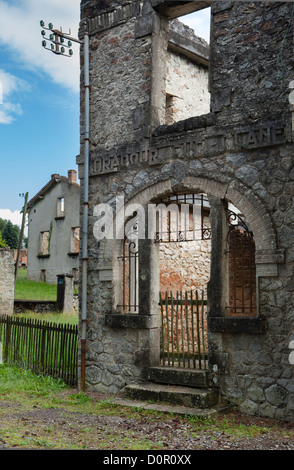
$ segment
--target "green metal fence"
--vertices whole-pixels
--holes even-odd
[[[35,373],[49,375],[56,378],[60,378],[69,385],[73,386],[77,385],[78,355],[78,328],[76,325],[58,324],[37,320],[6,316],[0,316],[0,360],[13,365],[18,365],[33,370]]]

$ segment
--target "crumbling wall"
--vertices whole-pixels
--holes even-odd
[[[14,261],[13,250],[2,248],[0,251],[0,315],[12,315],[14,307]]]
[[[84,13],[100,17],[90,22],[91,44],[95,53],[92,79],[98,87],[99,73],[103,73],[103,85],[110,91],[120,87],[125,75],[104,73],[103,67],[109,67],[108,59],[112,49],[107,41],[123,34],[136,31],[136,37],[125,39],[135,54],[128,62],[133,65],[143,44],[151,46],[142,57],[152,60],[152,78],[144,63],[137,62],[138,72],[131,85],[136,88],[117,98],[124,111],[125,123],[120,109],[110,110],[109,95],[102,90],[101,96],[94,85],[92,89],[90,187],[87,362],[86,385],[94,390],[115,392],[126,383],[144,380],[146,369],[158,359],[159,332],[158,323],[158,276],[159,254],[151,240],[143,240],[139,256],[141,265],[139,315],[125,315],[116,310],[117,291],[122,274],[117,259],[122,252],[117,241],[96,241],[93,230],[97,219],[93,208],[102,201],[116,209],[116,195],[124,196],[125,201],[147,205],[158,197],[186,192],[205,193],[214,202],[211,215],[212,234],[211,277],[209,285],[209,314],[208,323],[209,357],[211,385],[218,387],[224,399],[253,414],[294,420],[293,393],[294,370],[289,358],[289,346],[294,339],[293,309],[294,237],[293,182],[294,178],[293,137],[289,100],[289,85],[293,68],[293,3],[276,3],[214,2],[212,9],[212,40],[210,86],[212,101],[212,112],[167,126],[154,127],[162,113],[162,94],[155,94],[153,86],[162,83],[163,69],[150,51],[160,37],[157,20],[150,1],[143,2],[144,9],[135,15],[129,12],[139,2],[120,3],[111,15],[98,14],[101,5],[106,8],[107,2],[84,2]],[[257,318],[230,317],[225,307],[229,299],[226,272],[226,227],[224,221],[224,206],[231,202],[244,214],[254,234],[256,257]],[[144,70],[146,74],[146,87],[140,90]],[[153,107],[155,96],[160,96],[160,105]],[[83,178],[83,156],[78,161]],[[101,144],[104,132],[108,139]],[[99,63],[98,54],[105,56]]]

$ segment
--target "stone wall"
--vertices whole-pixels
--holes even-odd
[[[216,3],[212,8],[212,27],[213,47],[211,51],[211,71],[212,75],[210,83],[212,99],[212,110],[216,112],[222,111],[218,116],[223,124],[233,122],[237,125],[244,121],[259,119],[284,113],[288,107],[288,94],[287,90],[293,73],[293,34],[291,21],[292,9],[292,4],[285,2],[270,2],[266,4],[262,2],[249,3],[225,1]]]
[[[124,197],[126,203],[141,204],[144,208],[167,195],[189,193],[206,193],[211,203],[211,270],[208,291],[209,313],[208,324],[210,385],[219,388],[222,397],[246,412],[294,421],[293,366],[289,359],[289,343],[294,340],[293,309],[294,260],[293,193],[294,170],[292,117],[289,101],[289,86],[293,64],[292,3],[273,3],[215,2],[212,9],[212,40],[210,86],[212,101],[211,113],[167,125],[155,126],[162,118],[161,97],[153,109],[164,72],[164,64],[156,62],[159,56],[152,55],[153,47],[166,44],[166,23],[158,18],[149,1],[143,2],[144,8],[136,15],[131,12],[137,2],[121,3],[111,17],[99,8],[107,8],[107,2],[84,3],[83,13],[93,17],[90,24],[91,42],[95,56],[92,61],[92,132],[90,165],[88,311],[86,382],[90,389],[114,393],[127,383],[145,380],[148,367],[159,363],[159,320],[158,303],[159,281],[159,248],[152,240],[141,239],[139,247],[139,262],[142,270],[139,274],[139,315],[121,314],[117,306],[120,294],[122,274],[118,259],[122,252],[122,240],[96,240],[93,230],[99,219],[95,208],[100,202],[109,203],[113,209],[117,208],[117,195]],[[226,208],[230,202],[246,217],[254,236],[256,256],[257,317],[230,318],[226,307],[229,303]],[[129,90],[120,61],[114,65],[121,73],[106,74],[103,68],[111,52],[109,40],[116,37],[120,42],[124,36],[133,55],[129,62],[131,73]],[[112,108],[109,103],[109,89],[117,95]],[[79,172],[83,179],[83,159],[79,158]],[[106,89],[98,93],[98,77]],[[138,32],[138,25],[144,29],[144,38]],[[137,53],[151,62],[139,61]],[[138,121],[138,109],[142,119]],[[126,31],[132,35],[126,38]]]
[[[13,315],[14,295],[14,255],[13,250],[2,248],[0,250],[0,315]]]
[[[210,240],[198,241],[160,244],[160,290],[163,292],[167,291],[175,293],[180,290],[187,291],[193,290],[206,291],[210,276]]]
[[[190,117],[208,113],[210,110],[210,94],[208,90],[208,66],[198,61],[196,55],[191,55],[191,49],[199,47],[209,50],[208,44],[202,39],[196,36],[192,30],[178,20],[174,20],[170,24],[169,45],[167,50],[166,63],[166,81],[165,85],[167,97],[166,110],[166,124],[172,124],[177,121],[189,118]],[[176,49],[176,42],[180,37],[183,42],[180,48]]]

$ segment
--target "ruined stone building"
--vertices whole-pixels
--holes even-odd
[[[133,397],[139,391],[154,399],[151,383],[156,382],[162,394],[173,385],[188,384],[186,399],[194,406],[211,406],[218,402],[229,403],[248,413],[290,420],[294,419],[293,341],[294,283],[293,183],[294,177],[293,138],[293,2],[283,2],[124,0],[81,0],[80,39],[88,32],[90,41],[90,129],[89,188],[87,240],[87,292],[86,315],[81,321],[88,331],[81,348],[81,379],[87,389],[111,393],[127,390]],[[182,15],[211,6],[211,34],[209,46],[181,25]],[[184,205],[187,225],[168,215],[164,231],[160,230],[161,214],[158,206],[169,208],[170,204],[181,213]],[[83,100],[81,106],[81,151],[78,160],[81,190],[85,188],[83,128],[85,119]],[[81,51],[82,73],[84,61],[82,46]],[[81,92],[85,86],[81,72]]]
[[[79,233],[80,229],[79,212],[79,207],[80,189],[77,183],[77,172],[69,169],[67,177],[52,173],[50,181],[28,202],[28,243],[27,266],[27,278],[31,280],[40,281],[45,281],[53,284],[57,284],[57,275],[64,274],[68,274],[78,278],[79,262]]]

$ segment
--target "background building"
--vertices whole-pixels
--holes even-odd
[[[80,189],[77,183],[77,175],[75,170],[70,170],[67,177],[52,173],[50,181],[28,202],[28,247],[27,270],[27,278],[31,280],[44,281],[55,284],[57,281],[57,275],[62,274],[67,274],[74,275],[76,279],[78,275],[79,251],[79,203]]]

